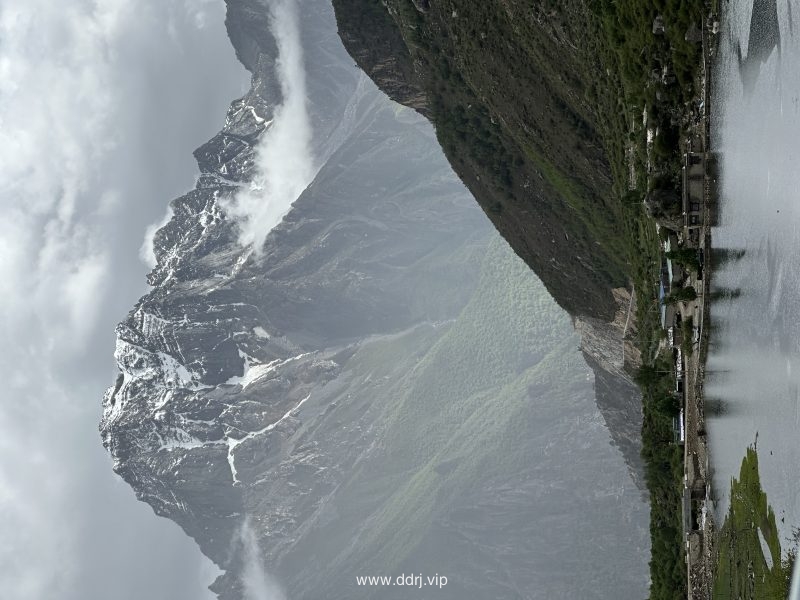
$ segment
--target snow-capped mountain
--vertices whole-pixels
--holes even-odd
[[[575,348],[580,343],[567,316],[550,300],[540,283],[502,241],[448,166],[426,121],[389,101],[352,63],[336,35],[332,9],[322,0],[296,2],[307,95],[312,181],[261,246],[244,245],[232,205],[262,168],[259,144],[280,118],[287,87],[280,73],[281,43],[270,31],[278,1],[228,0],[228,31],[241,61],[253,74],[253,88],[231,106],[221,132],[195,152],[201,173],[195,189],[172,202],[173,218],[155,235],[151,289],[118,327],[115,355],[121,373],[105,396],[101,434],[117,471],[158,514],[176,521],[225,572],[212,588],[225,600],[243,598],[244,547],[237,543],[244,522],[255,531],[260,558],[296,598],[394,597],[390,591],[354,587],[354,577],[416,567],[439,556],[441,568],[461,573],[440,597],[511,597],[528,587],[547,588],[537,577],[554,568],[592,571],[589,554],[566,542],[586,527],[620,554],[616,566],[597,565],[598,580],[571,581],[576,597],[612,597],[615,589],[645,590],[646,507],[615,442],[635,464],[638,428],[636,400],[611,392],[599,412],[594,401],[594,375]],[[601,351],[596,358],[607,389],[630,388],[621,371],[608,369]],[[582,322],[586,347],[604,349],[601,323]],[[528,567],[499,576],[509,563],[528,561]],[[585,519],[593,509],[604,513],[600,524]],[[454,549],[453,557],[441,557],[442,539]],[[549,544],[547,557],[537,550],[536,539]]]

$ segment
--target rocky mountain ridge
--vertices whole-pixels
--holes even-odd
[[[514,464],[507,449],[488,450],[512,432],[515,416],[536,423],[535,415],[549,414],[555,431],[577,435],[579,423],[595,433],[585,475],[608,471],[596,494],[641,516],[641,501],[608,443],[599,415],[607,419],[612,439],[629,460],[637,443],[636,410],[613,393],[595,416],[585,415],[590,372],[565,351],[564,332],[550,334],[552,308],[517,303],[541,293],[536,287],[514,288],[523,274],[509,253],[491,252],[497,236],[443,159],[429,127],[411,112],[394,106],[355,70],[336,37],[330,5],[319,0],[302,3],[301,22],[317,175],[257,253],[239,242],[239,224],[228,215],[231,201],[258,169],[258,143],[272,126],[281,98],[268,6],[256,0],[228,0],[227,27],[241,62],[253,72],[252,90],[231,105],[222,131],[195,153],[201,173],[195,189],[172,202],[173,217],[154,239],[156,266],[147,278],[153,287],[118,328],[115,355],[121,374],[105,395],[101,433],[118,472],[156,513],[176,521],[225,572],[213,587],[222,600],[241,600],[249,550],[238,542],[244,521],[253,526],[261,564],[269,564],[298,598],[369,597],[368,590],[354,591],[348,578],[355,568],[403,568],[438,547],[424,532],[433,528],[480,541],[479,563],[503,547],[487,524],[465,519],[479,503],[490,503],[511,532],[524,533],[515,523],[520,505],[547,515],[536,502],[562,455],[533,458],[546,443],[520,429]],[[618,329],[598,319],[585,321],[584,350],[596,358],[594,385],[608,372],[605,390],[625,382],[612,351]],[[412,512],[432,515],[427,527],[408,527],[391,556],[375,533],[390,531],[406,510],[432,496],[447,498],[460,489],[465,503]],[[635,540],[620,567],[619,582],[636,586],[641,520],[627,514],[608,519],[608,528],[628,527]],[[445,598],[496,593],[478,571],[464,567],[463,579]],[[563,360],[574,377],[542,387],[548,363]],[[500,480],[477,480],[484,468],[470,463],[478,443]],[[552,497],[553,508],[573,501],[576,511],[585,511],[581,493]],[[479,300],[487,317],[467,319],[461,313]],[[476,361],[461,372],[450,361],[463,355]],[[524,503],[513,482],[528,478]],[[572,526],[554,517],[553,532]],[[509,272],[508,279],[491,280],[492,271]],[[566,546],[563,561],[578,560]],[[442,346],[454,347],[443,364]],[[542,464],[534,478],[529,471],[538,460]],[[453,391],[471,376],[475,384]]]

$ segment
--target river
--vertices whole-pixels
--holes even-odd
[[[798,398],[800,386],[800,227],[797,166],[800,161],[800,42],[797,36],[799,6],[773,0],[733,0],[724,6],[725,17],[721,29],[714,105],[716,117],[712,131],[714,149],[720,152],[720,220],[713,232],[714,247],[726,254],[716,265],[711,292],[721,296],[710,305],[713,326],[706,384],[707,418],[713,467],[718,521],[727,509],[731,478],[737,475],[746,447],[757,443],[763,487],[776,514],[782,543],[800,523],[800,480],[797,476],[800,453]]]

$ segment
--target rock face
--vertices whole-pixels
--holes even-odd
[[[641,455],[641,394],[637,385],[631,380],[630,373],[641,365],[641,355],[636,345],[635,298],[628,289],[620,288],[612,291],[618,307],[614,319],[610,322],[590,317],[575,317],[574,325],[581,338],[581,349],[587,363],[593,370],[595,377],[595,391],[597,404],[603,416],[614,443],[621,451],[629,467],[631,477],[643,491],[647,488],[643,478],[644,464]]]
[[[620,323],[587,319],[578,323],[595,375],[575,350],[578,339],[567,316],[552,302],[541,284],[500,238],[446,163],[429,125],[413,112],[392,104],[355,68],[336,37],[332,9],[322,0],[300,2],[300,32],[305,59],[316,177],[258,250],[240,244],[238,225],[230,216],[231,199],[259,168],[258,143],[274,124],[282,97],[268,7],[257,0],[228,0],[228,30],[240,60],[253,74],[252,90],[231,105],[222,131],[195,153],[201,172],[195,189],[172,202],[173,217],[153,240],[157,264],[148,277],[152,288],[118,327],[115,356],[121,373],[105,396],[101,433],[116,470],[157,513],[176,521],[225,572],[212,587],[222,600],[242,600],[252,567],[267,565],[294,598],[401,597],[400,590],[356,586],[355,576],[406,573],[447,574],[452,582],[436,594],[443,598],[514,598],[544,591],[551,597],[642,597],[646,592],[647,510],[614,443],[624,449],[637,411],[612,391],[624,378],[613,354]],[[587,538],[616,555],[614,564],[578,540]],[[608,390],[609,401],[594,403],[594,388]],[[411,85],[403,92],[425,104]],[[385,62],[386,73],[404,67]],[[628,309],[624,294],[614,304]]]

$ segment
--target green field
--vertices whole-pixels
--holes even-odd
[[[739,477],[732,480],[730,494],[730,509],[720,530],[716,548],[717,552],[713,594],[713,600],[783,600],[788,597],[790,579],[796,551],[796,544],[782,551],[775,515],[760,484],[758,457],[755,448],[749,448],[742,462]]]

